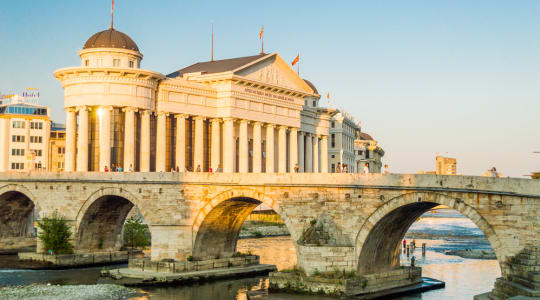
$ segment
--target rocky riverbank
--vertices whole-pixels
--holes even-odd
[[[287,229],[285,224],[281,223],[272,222],[256,221],[246,221],[243,226],[238,237],[243,238],[258,238],[276,236],[281,236],[290,235]]]
[[[0,288],[0,300],[16,299],[35,300],[47,300],[82,299],[86,300],[115,299],[125,299],[140,294],[137,290],[118,285],[108,284],[97,284],[95,285],[35,285],[12,287],[6,287]]]
[[[445,254],[448,255],[453,255],[471,259],[496,259],[496,256],[493,250],[478,250],[464,249],[466,250],[446,251]]]

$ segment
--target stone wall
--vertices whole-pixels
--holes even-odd
[[[129,268],[137,270],[146,271],[168,273],[179,273],[193,271],[198,271],[231,267],[244,267],[252,265],[256,265],[260,263],[260,257],[256,255],[247,255],[247,256],[205,260],[199,261],[152,261],[148,259],[129,259]]]
[[[89,265],[107,263],[112,263],[127,262],[129,258],[129,253],[126,251],[115,251],[113,252],[103,252],[67,254],[53,255],[42,253],[22,252],[18,253],[19,260],[23,260],[49,263],[56,266],[72,266]]]

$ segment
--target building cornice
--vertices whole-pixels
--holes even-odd
[[[155,81],[159,81],[165,78],[164,74],[148,70],[132,68],[97,67],[69,67],[56,70],[53,74],[55,78],[62,82],[67,79],[82,77],[86,78],[93,77],[105,76],[108,78],[115,78],[113,77]]]

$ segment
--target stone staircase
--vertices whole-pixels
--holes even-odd
[[[508,261],[509,270],[507,278],[498,278],[495,283],[495,287],[490,296],[491,299],[496,300],[508,299],[517,296],[522,296],[540,299],[540,246],[528,245],[519,253]]]

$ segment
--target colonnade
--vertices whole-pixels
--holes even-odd
[[[210,130],[209,145],[205,145],[204,126],[206,118],[202,116],[191,116],[194,121],[193,162],[193,172],[204,165],[205,146],[209,148],[209,166],[214,172],[221,168],[223,172],[258,173],[265,171],[267,173],[279,173],[294,172],[298,164],[298,172],[328,172],[328,140],[326,136],[301,131],[297,128],[243,119],[225,118],[210,118],[209,123]],[[112,106],[102,106],[98,108],[82,106],[66,109],[66,140],[65,171],[88,171],[89,135],[88,137],[89,111],[98,109],[99,123],[99,170],[103,171],[106,166],[110,168],[111,164],[111,116]],[[124,114],[124,138],[123,161],[124,169],[134,168],[136,159],[135,116],[136,108],[126,107],[121,110]],[[170,113],[156,112],[155,172],[165,172],[167,165],[167,119]],[[140,123],[139,171],[149,173],[151,156],[150,117],[151,111],[139,109]],[[190,116],[185,114],[174,114],[175,124],[175,152],[170,154],[175,156],[176,167],[181,171],[186,170],[186,121]],[[252,148],[250,153],[249,134],[251,128]],[[264,148],[263,150],[263,127],[265,131]],[[263,152],[266,161],[263,171]],[[278,152],[274,151],[276,141]],[[238,138],[238,150],[235,144]],[[238,127],[238,135],[234,135]],[[79,118],[77,127],[77,113]],[[275,133],[277,128],[277,138]],[[250,161],[252,166],[250,171]]]

